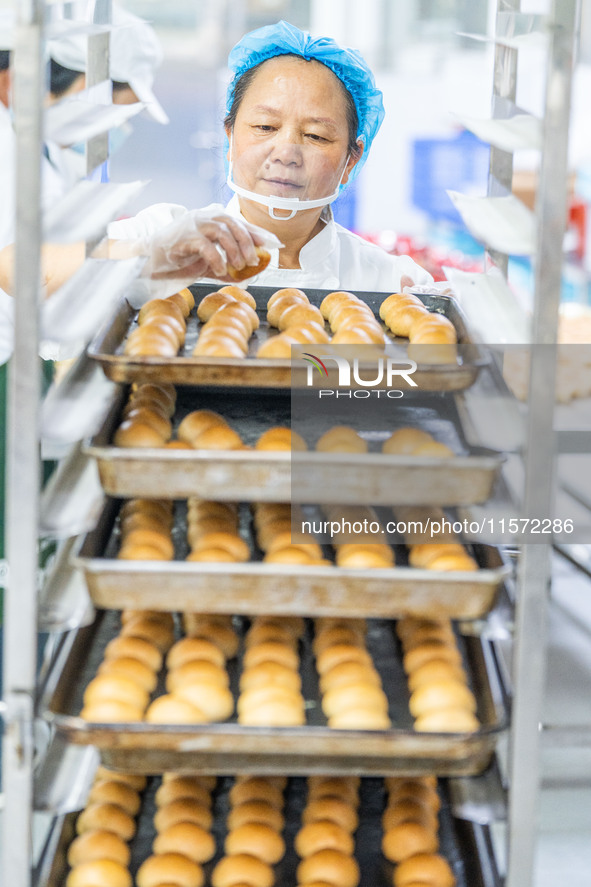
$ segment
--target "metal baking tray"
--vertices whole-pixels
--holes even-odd
[[[488,829],[456,818],[452,813],[445,785],[440,784],[441,808],[439,814],[439,830],[440,852],[448,861],[454,872],[457,887],[501,887],[501,882]],[[381,818],[386,799],[383,781],[377,778],[362,779],[360,787],[359,827],[355,833],[355,855],[360,867],[360,887],[391,887],[393,867],[382,856],[380,848],[382,833]],[[287,853],[275,868],[276,884],[288,887],[297,883],[296,871],[299,861],[293,846],[295,837],[301,825],[301,814],[306,802],[306,784],[304,778],[294,777],[288,783],[285,793],[285,827],[283,833]],[[34,880],[35,887],[64,887],[68,870],[67,859],[68,848],[75,835],[75,813],[57,821],[53,839],[48,845],[39,869],[40,877]],[[160,778],[150,779],[142,797],[142,805],[137,822],[137,832],[130,844],[131,854],[130,871],[134,879],[140,865],[151,853],[155,834],[153,818],[156,809],[154,797],[160,785]],[[213,860],[204,866],[205,882],[211,884],[211,871],[222,854],[226,831],[225,824],[229,807],[228,793],[232,785],[232,779],[221,778],[213,794],[214,823],[211,830],[216,842],[217,852]]]
[[[191,356],[201,328],[194,309],[188,319],[186,342],[176,357],[129,357],[123,353],[123,345],[130,331],[135,328],[137,311],[123,298],[112,317],[101,329],[88,348],[88,356],[100,362],[108,378],[116,382],[151,381],[187,385],[250,388],[290,388],[295,384],[304,385],[305,373],[292,374],[292,361],[285,359],[260,359],[255,356],[260,345],[270,336],[277,333],[266,321],[266,302],[279,287],[252,287],[248,289],[256,301],[261,324],[250,340],[247,358],[216,358]],[[412,377],[421,390],[459,391],[472,385],[486,359],[482,350],[471,341],[464,317],[454,299],[438,294],[417,294],[428,309],[444,314],[455,325],[460,346],[458,364],[420,365]],[[387,293],[357,292],[378,315],[380,304],[387,297]],[[191,286],[197,303],[217,287],[208,284]],[[318,305],[331,290],[304,289],[311,303]],[[392,344],[399,344],[401,360],[406,354],[408,340],[390,337]],[[326,387],[337,385],[337,375],[335,370],[329,370]],[[407,384],[400,378],[400,388]],[[307,364],[299,362],[302,368]]]
[[[397,504],[468,505],[487,501],[504,458],[502,454],[466,443],[454,398],[441,403],[439,396],[426,394],[387,412],[383,420],[392,423],[382,429],[360,428],[369,440],[370,452],[365,454],[298,452],[292,461],[292,452],[248,451],[197,451],[160,448],[121,448],[111,444],[128,390],[122,388],[101,429],[84,448],[85,452],[96,459],[103,488],[108,495],[123,497],[156,497],[185,498],[191,495],[217,500],[319,502],[388,505],[395,499]],[[292,426],[289,401],[271,392],[259,391],[253,404],[240,393],[227,391],[222,399],[219,392],[179,388],[174,425],[176,429],[187,413],[196,409],[211,409],[221,413],[247,444],[253,446],[263,432],[274,425]],[[407,426],[420,427],[451,447],[457,454],[452,460],[381,454],[381,444],[395,428]],[[324,431],[315,417],[312,444]]]
[[[473,572],[439,572],[406,566],[406,548],[396,547],[396,568],[351,570],[334,566],[294,566],[270,564],[255,559],[247,563],[187,563],[186,512],[184,503],[176,503],[173,536],[177,559],[170,561],[137,561],[116,559],[119,540],[115,521],[119,500],[109,500],[96,527],[85,537],[73,562],[84,571],[90,595],[96,607],[111,609],[153,609],[167,611],[203,611],[235,614],[274,613],[279,614],[361,616],[391,618],[409,615],[432,617],[441,616],[464,620],[479,619],[492,608],[497,590],[509,572],[497,548],[475,544],[472,551],[481,568]],[[241,531],[249,540],[254,559],[262,556],[252,541],[249,509],[244,506],[241,510]]]
[[[92,724],[79,718],[84,688],[97,672],[106,644],[120,629],[118,614],[112,611],[100,613],[93,625],[80,629],[56,671],[55,683],[47,682],[42,705],[54,729],[74,744],[96,745],[106,766],[153,774],[168,769],[190,769],[222,774],[244,771],[267,773],[347,773],[371,774],[437,773],[441,775],[472,775],[486,768],[499,737],[507,725],[507,714],[490,644],[478,637],[457,637],[476,700],[481,728],[472,734],[415,733],[408,705],[408,687],[401,661],[401,651],[390,620],[370,620],[366,641],[389,700],[393,728],[387,731],[337,730],[328,728],[322,710],[312,650],[312,631],[307,631],[300,645],[300,668],[306,708],[307,726],[295,728],[263,728],[242,726],[233,720],[221,723],[180,727],[147,723],[117,724]],[[227,663],[231,687],[237,699],[241,657]],[[236,628],[242,633],[245,622],[236,616]],[[163,674],[156,695],[164,692]]]

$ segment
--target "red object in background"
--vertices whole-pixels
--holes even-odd
[[[575,253],[578,259],[583,260],[585,253],[586,232],[587,220],[587,211],[586,204],[582,199],[575,196],[570,199],[568,211],[568,226],[575,231],[577,236],[576,241]]]
[[[389,253],[393,255],[408,255],[419,265],[431,274],[435,281],[447,280],[443,270],[444,265],[468,272],[480,272],[484,271],[483,260],[468,256],[458,250],[451,250],[447,251],[441,247],[430,247],[408,235],[397,235],[392,232],[384,232],[380,234],[360,234],[363,238],[382,247]]]

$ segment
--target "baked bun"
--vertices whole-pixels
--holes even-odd
[[[431,854],[437,851],[439,844],[437,834],[427,828],[423,824],[415,822],[403,822],[384,833],[382,844],[382,852],[389,861],[397,863],[413,855],[426,853]]]
[[[263,271],[268,265],[271,259],[270,253],[262,247],[258,246],[255,249],[258,260],[257,266],[247,265],[241,269],[236,269],[231,264],[227,264],[227,271],[229,275],[233,280],[240,281],[251,277]]]
[[[240,690],[244,692],[262,686],[283,686],[297,693],[301,688],[301,678],[298,672],[289,667],[273,661],[265,661],[242,671],[240,677]]]
[[[454,680],[465,681],[466,677],[465,673],[461,666],[442,659],[432,659],[415,669],[407,676],[407,680],[410,692],[412,693],[424,684],[429,684],[433,682],[438,682],[442,680]]]
[[[233,805],[228,815],[226,824],[229,831],[235,830],[246,824],[253,823],[258,823],[268,826],[277,832],[281,832],[284,827],[284,818],[281,810],[264,800],[252,800]]]
[[[402,798],[397,801],[395,805],[386,807],[382,817],[382,824],[385,832],[405,822],[413,822],[420,823],[431,832],[437,833],[438,827],[438,823],[437,814],[430,808],[419,800],[415,800],[410,798]]]
[[[150,424],[129,419],[122,422],[115,433],[113,440],[115,446],[124,448],[139,447],[162,447],[166,443],[167,439]]]
[[[200,302],[197,309],[197,314],[198,318],[201,322],[206,323],[222,307],[235,301],[235,299],[231,294],[223,293],[218,291],[207,294]]]
[[[103,701],[114,702],[121,702],[143,710],[147,704],[149,697],[148,692],[134,681],[122,675],[114,674],[104,674],[96,677],[90,681],[84,693],[83,699],[85,707],[89,707],[94,703]]]
[[[255,708],[251,707],[242,712],[238,718],[238,723],[249,726],[288,727],[303,726],[306,722],[303,700],[293,701],[283,698],[270,696],[267,702],[263,702]]]
[[[337,777],[328,777],[314,782],[308,785],[308,800],[312,800],[326,796],[339,797],[356,808],[359,806],[358,788],[354,783],[349,781],[345,778]]]
[[[252,854],[246,854],[242,853],[222,858],[215,867],[211,876],[212,887],[235,887],[242,882],[252,887],[272,887],[275,881],[273,869],[266,863]]]
[[[391,434],[391,436],[382,444],[382,452],[388,454],[409,455],[415,453],[416,449],[422,445],[433,441],[432,436],[421,429],[409,427],[405,427],[399,429]]]
[[[456,880],[447,860],[438,854],[417,854],[399,863],[394,870],[394,887],[409,887],[416,882],[423,883],[437,887],[455,887]]]
[[[116,804],[134,817],[138,814],[140,807],[140,798],[138,792],[129,786],[114,780],[101,780],[94,782],[88,796],[88,801],[92,803],[109,803]]]
[[[367,442],[361,438],[355,430],[347,426],[334,426],[322,435],[316,443],[316,450],[320,452],[353,452],[362,453],[367,452],[368,448]]]
[[[66,887],[132,887],[132,878],[127,868],[120,863],[109,859],[97,859],[81,863],[71,870],[66,880]]]
[[[449,707],[430,711],[423,714],[414,721],[414,730],[421,732],[440,732],[445,733],[449,732],[468,733],[478,731],[480,724],[474,713],[462,708],[453,708]]]
[[[129,657],[122,657],[103,661],[99,667],[98,674],[111,674],[120,675],[130,679],[144,689],[147,693],[151,693],[155,690],[157,682],[157,675],[143,663],[136,659]]]
[[[213,642],[200,638],[181,638],[170,650],[167,656],[166,662],[168,669],[174,669],[190,661],[197,660],[206,660],[220,667],[225,667],[225,658],[222,652]]]
[[[185,724],[206,723],[208,719],[204,712],[188,701],[175,695],[165,694],[154,700],[147,709],[144,720],[151,723],[170,724],[180,725]]]
[[[289,308],[295,305],[300,305],[307,306],[310,304],[308,298],[303,291],[293,288],[286,288],[275,293],[276,298],[271,297],[267,304],[267,320],[271,326],[277,327],[282,314]]]
[[[192,798],[182,798],[171,802],[157,810],[154,816],[154,825],[157,832],[161,833],[178,823],[194,823],[204,830],[209,831],[213,824],[213,815],[210,809]]]
[[[201,887],[204,883],[204,874],[201,866],[180,853],[164,853],[148,857],[141,865],[136,876],[137,887],[159,887],[164,883],[172,883],[181,887]]]
[[[298,884],[308,884],[315,881],[326,882],[337,887],[357,887],[360,879],[360,872],[358,864],[354,857],[332,849],[324,849],[310,855],[301,861],[297,869]]]
[[[134,818],[117,805],[105,803],[93,803],[86,806],[76,820],[76,830],[78,834],[93,830],[104,830],[112,832],[120,837],[123,841],[128,842],[135,836],[136,827]]]
[[[246,650],[243,659],[243,668],[248,669],[261,663],[269,661],[276,662],[294,670],[297,670],[299,666],[299,658],[297,652],[290,646],[280,642],[268,641],[256,645]]]
[[[146,787],[147,781],[146,777],[142,775],[123,772],[112,770],[102,765],[97,768],[95,775],[95,781],[103,780],[107,780],[119,781],[132,787],[137,791],[141,791]]]
[[[320,679],[320,689],[323,694],[333,689],[361,681],[367,683],[380,687],[381,685],[381,679],[378,672],[373,667],[355,662],[343,662],[326,672]]]
[[[351,834],[356,831],[359,823],[358,815],[354,808],[347,802],[340,798],[330,797],[324,797],[312,800],[308,803],[302,814],[302,822],[305,826],[310,823],[327,820],[335,823],[346,831]]]
[[[355,662],[367,665],[373,667],[373,663],[370,655],[367,650],[348,644],[336,644],[324,650],[318,656],[316,660],[316,664],[318,672],[322,676],[331,669],[342,662]]]
[[[84,832],[74,839],[68,849],[67,858],[68,864],[72,867],[95,860],[107,859],[116,862],[125,867],[129,865],[131,855],[129,846],[118,834],[102,829],[100,830],[91,830]]]
[[[472,713],[476,712],[476,700],[473,694],[466,684],[458,680],[449,679],[431,683],[424,683],[412,693],[409,702],[409,708],[412,715],[416,718],[431,711],[448,708],[462,708]]]
[[[253,855],[270,865],[274,865],[282,859],[285,853],[285,842],[279,833],[269,825],[250,822],[229,831],[226,837],[224,847],[226,855],[235,855],[245,853]]]
[[[144,617],[138,616],[127,622],[122,628],[120,634],[122,636],[142,637],[152,642],[160,651],[164,653],[171,647],[174,642],[174,629],[158,620]],[[171,540],[163,536],[162,540],[167,542],[169,545],[170,556],[166,559],[171,559],[174,553],[174,549]]]
[[[263,801],[270,804],[280,811],[282,809],[284,802],[282,791],[272,784],[263,778],[254,777],[250,777],[240,782],[235,782],[229,793],[229,799],[232,807],[252,801]]]
[[[209,832],[193,822],[179,822],[158,833],[153,843],[153,850],[154,854],[175,853],[181,854],[200,864],[210,861],[215,854],[216,850],[215,840]]]
[[[436,788],[419,781],[416,779],[409,778],[402,779],[390,789],[390,796],[389,801],[391,805],[395,805],[400,799],[409,798],[413,800],[420,801],[428,806],[435,813],[439,812],[441,804]]]
[[[108,660],[123,657],[129,657],[137,659],[142,662],[153,671],[157,672],[161,670],[163,660],[162,655],[154,644],[142,638],[132,637],[121,637],[116,637],[107,644],[104,653],[104,658]]]
[[[280,331],[284,331],[293,325],[298,326],[310,322],[314,322],[323,325],[323,319],[319,309],[310,304],[294,304],[283,310],[279,317],[277,325]]]
[[[80,713],[80,717],[86,721],[92,723],[131,723],[143,720],[144,707],[139,707],[125,702],[114,700],[105,699],[95,701],[83,707]]]
[[[303,826],[297,833],[294,846],[299,857],[305,858],[322,850],[336,850],[344,854],[350,855],[354,854],[354,841],[351,833],[347,831],[331,820],[319,820]]]
[[[205,714],[207,721],[219,721],[227,719],[234,713],[234,697],[228,688],[222,686],[218,683],[207,683],[203,681],[194,684],[184,684],[175,691],[175,696],[190,703]]]
[[[197,449],[213,449],[234,450],[243,448],[243,442],[239,434],[228,426],[211,426],[198,435],[192,442],[193,447]]]
[[[296,432],[288,428],[279,426],[269,429],[260,436],[255,446],[256,450],[294,450],[303,451],[307,450],[307,445],[303,438]]]
[[[328,719],[346,710],[362,708],[376,709],[385,713],[388,711],[388,700],[382,688],[370,682],[360,681],[352,684],[343,685],[327,690],[322,699],[322,709]]]
[[[388,730],[392,725],[387,713],[380,708],[360,705],[356,707],[343,709],[337,712],[328,718],[328,726],[333,729],[362,730]]]
[[[428,641],[405,652],[403,658],[403,665],[405,672],[410,673],[432,659],[441,659],[456,665],[460,666],[462,661],[460,653],[456,646],[440,641]]]
[[[166,678],[166,688],[168,692],[176,692],[179,688],[204,681],[209,684],[217,684],[224,688],[229,686],[229,678],[226,670],[206,660],[192,660],[168,672]]]
[[[189,777],[175,776],[174,778],[162,783],[156,792],[155,797],[156,806],[160,807],[182,798],[191,798],[206,807],[211,806],[211,796],[209,791],[205,787]]]
[[[229,284],[220,288],[218,292],[222,294],[226,294],[231,296],[239,302],[241,302],[256,310],[256,301],[252,295],[248,291],[233,284]]]
[[[206,429],[213,425],[220,426],[228,425],[223,417],[214,411],[206,410],[197,410],[186,415],[179,425],[177,433],[179,440],[192,444],[193,440]]]

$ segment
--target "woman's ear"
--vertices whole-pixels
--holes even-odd
[[[344,173],[341,181],[342,185],[347,183],[351,172],[362,156],[364,152],[364,144],[362,140],[358,140],[356,143],[358,150],[355,154],[350,153],[346,163]]]

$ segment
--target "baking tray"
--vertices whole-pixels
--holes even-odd
[[[380,430],[364,427],[359,429],[369,439],[370,453],[364,454],[298,452],[292,461],[292,452],[248,451],[199,451],[158,448],[121,448],[111,444],[129,390],[122,387],[100,431],[83,447],[86,453],[96,459],[103,488],[108,495],[122,497],[155,497],[184,498],[194,495],[207,499],[234,501],[240,500],[373,504],[397,504],[466,505],[487,502],[504,458],[502,454],[466,443],[454,398],[442,403],[439,396],[425,394],[386,413],[384,420],[392,424]],[[290,403],[272,392],[258,391],[253,404],[240,393],[227,391],[222,399],[217,391],[179,388],[174,425],[175,430],[186,414],[194,409],[210,409],[221,413],[247,444],[253,446],[262,433],[274,425],[291,426]],[[422,428],[450,446],[458,454],[452,460],[381,454],[381,444],[395,429],[407,425]],[[325,430],[315,416],[312,446]],[[292,471],[298,482],[292,484]]]
[[[96,528],[85,536],[73,561],[84,573],[92,602],[99,608],[123,609],[127,608],[241,614],[265,613],[309,615],[367,616],[389,618],[411,615],[431,617],[444,616],[465,620],[481,618],[492,608],[497,590],[510,571],[496,547],[475,544],[472,549],[481,569],[473,572],[439,572],[406,566],[406,548],[396,547],[396,568],[351,570],[333,566],[294,566],[271,564],[256,560],[245,563],[201,563],[184,561],[187,553],[185,503],[175,505],[175,525],[172,532],[177,561],[135,561],[116,558],[119,542],[117,529],[114,524],[120,500],[109,500]],[[248,507],[240,508],[241,530],[244,538],[249,538],[254,559],[262,556],[250,538],[252,528]]]
[[[390,716],[395,727],[388,731],[336,730],[328,728],[322,711],[313,656],[311,625],[300,644],[300,668],[306,708],[307,726],[295,728],[264,728],[243,726],[232,720],[221,723],[180,727],[147,723],[109,725],[88,723],[79,717],[84,689],[97,672],[107,642],[119,632],[119,616],[113,611],[103,611],[93,625],[80,629],[56,672],[55,683],[48,681],[41,706],[56,731],[72,743],[97,746],[106,766],[153,774],[167,769],[192,770],[222,774],[244,771],[264,773],[339,773],[380,774],[437,773],[441,775],[472,775],[486,768],[499,737],[507,725],[507,714],[490,644],[478,637],[457,637],[476,702],[481,728],[472,734],[415,733],[408,705],[408,687],[401,661],[401,650],[390,620],[371,620],[368,627],[367,644],[389,700]],[[227,663],[231,687],[237,699],[241,663],[240,657]],[[243,633],[246,621],[235,616],[236,629]],[[164,692],[163,674],[155,694]]]
[[[439,831],[440,851],[447,859],[455,874],[457,887],[501,887],[501,882],[488,829],[456,818],[452,813],[445,784],[440,783],[439,792],[442,804],[439,814]],[[381,818],[386,800],[383,780],[375,778],[364,778],[360,786],[360,824],[355,834],[355,855],[360,867],[360,887],[391,887],[393,866],[384,859],[380,849],[382,834]],[[285,793],[285,827],[283,833],[286,845],[286,855],[275,868],[277,886],[288,887],[297,883],[296,871],[299,860],[293,848],[294,839],[301,824],[301,814],[306,802],[306,784],[303,778],[295,777],[289,780]],[[155,834],[153,819],[156,808],[154,796],[161,783],[160,778],[150,779],[142,796],[142,805],[137,822],[137,832],[130,844],[131,854],[130,871],[134,879],[140,865],[151,853]],[[35,887],[64,887],[68,869],[67,850],[75,834],[75,814],[70,814],[57,824],[58,835],[51,846],[51,858],[45,859],[41,869],[43,876],[35,881]],[[225,822],[229,808],[228,794],[233,782],[228,778],[220,778],[213,794],[214,823],[211,830],[216,842],[217,852],[213,860],[204,866],[205,884],[211,884],[211,871],[221,856],[226,832]]]
[[[305,372],[292,374],[292,361],[285,359],[261,359],[254,357],[260,345],[277,331],[269,326],[266,319],[266,302],[279,287],[252,287],[248,290],[256,300],[261,325],[250,340],[247,358],[192,357],[200,326],[194,308],[188,319],[186,343],[175,358],[131,357],[123,354],[123,345],[130,331],[135,328],[137,311],[123,298],[112,316],[88,347],[88,355],[99,362],[108,378],[116,382],[152,381],[172,383],[176,385],[200,385],[220,387],[285,388],[305,385]],[[444,314],[455,325],[460,346],[458,364],[420,365],[413,377],[420,390],[459,391],[472,385],[486,360],[483,350],[471,341],[464,317],[454,299],[438,294],[417,294],[429,310]],[[372,292],[356,292],[378,314],[381,303],[389,294]],[[318,305],[331,290],[304,289],[311,303]],[[191,286],[197,302],[218,287],[209,284]],[[400,359],[405,359],[408,340],[390,337],[390,341],[399,347]],[[329,369],[326,387],[335,387],[338,380],[336,370]],[[402,388],[407,384],[400,376],[397,385]],[[301,361],[293,363],[303,369],[307,365]],[[373,387],[388,387],[385,381]]]

